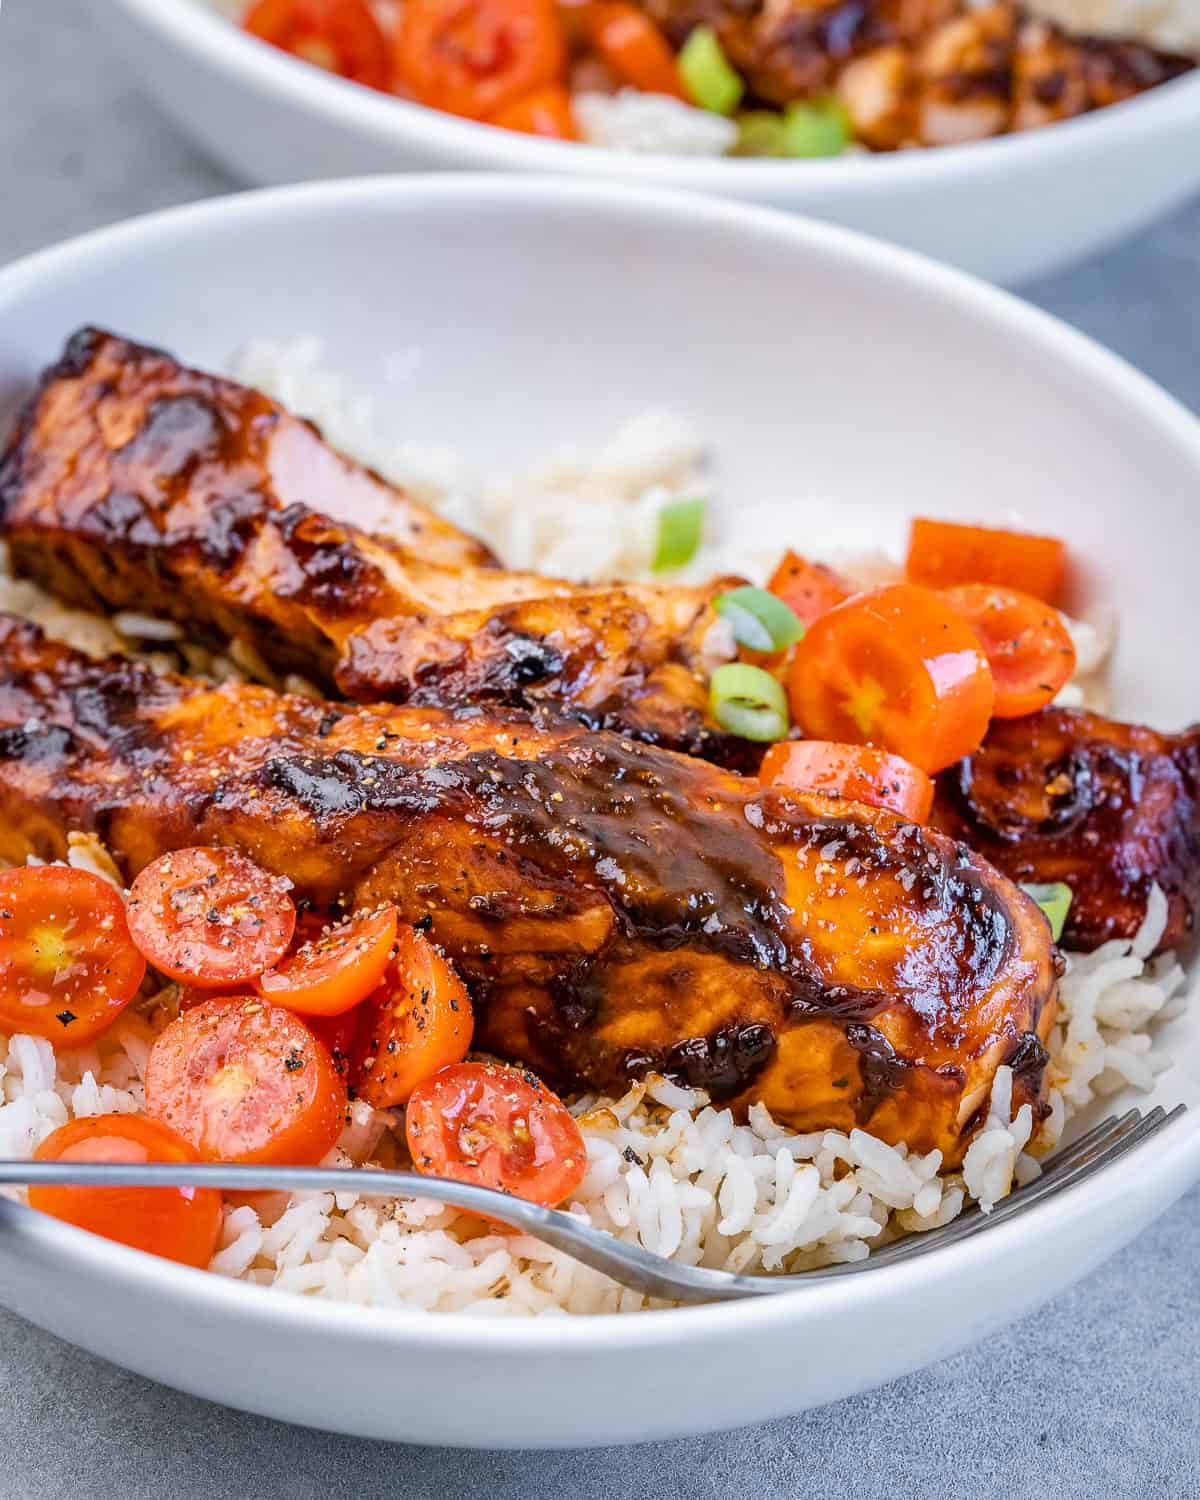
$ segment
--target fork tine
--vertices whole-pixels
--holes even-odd
[[[1043,1198],[1064,1189],[1084,1173],[1091,1163],[1112,1159],[1107,1154],[1142,1123],[1140,1112],[1134,1107],[1121,1116],[1109,1116],[1049,1160],[1040,1177],[1004,1199],[986,1215],[977,1205],[943,1227],[873,1250],[871,1260],[895,1262],[956,1242],[1027,1209]]]
[[[946,1226],[943,1230],[931,1232],[917,1241],[912,1253],[920,1249],[934,1249],[969,1238],[996,1224],[1033,1208],[1038,1203],[1078,1185],[1142,1144],[1185,1111],[1181,1105],[1168,1115],[1160,1106],[1153,1109],[1143,1119],[1135,1109],[1118,1119],[1106,1121],[1076,1143],[1072,1159],[1063,1168],[1057,1163],[1039,1179],[1007,1197],[987,1215],[977,1208]],[[871,1259],[899,1260],[910,1258],[900,1252],[913,1242],[905,1241],[896,1247],[897,1254],[888,1255],[889,1246],[875,1252]],[[1086,1139],[1090,1148],[1079,1152],[1078,1147]]]

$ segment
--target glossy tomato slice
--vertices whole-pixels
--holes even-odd
[[[383,90],[388,89],[391,69],[388,42],[366,0],[253,0],[242,23],[252,35],[312,64],[363,85]]]
[[[195,1267],[206,1267],[215,1251],[221,1229],[222,1197],[217,1190],[175,1187],[132,1187],[34,1186],[29,1189],[29,1203],[38,1210],[114,1241]],[[194,1162],[200,1159],[189,1143],[170,1128],[143,1115],[111,1114],[77,1119],[57,1128],[34,1152],[36,1160],[102,1163]]]
[[[586,1171],[587,1152],[579,1127],[562,1102],[529,1072],[489,1062],[469,1062],[445,1067],[415,1089],[406,1108],[406,1134],[413,1163],[418,1171],[493,1188],[549,1206],[559,1204],[576,1190]]]
[[[567,59],[565,32],[554,0],[406,0],[397,32],[395,54],[396,73],[405,90],[423,104],[474,119],[489,119],[535,90],[564,81]]]
[[[146,1112],[180,1132],[206,1160],[316,1164],[336,1141],[345,1120],[346,1093],[328,1051],[296,1014],[258,998],[213,998],[184,1012],[161,1033],[151,1049],[145,1075]]]
[[[813,740],[784,742],[769,747],[758,771],[763,784],[838,795],[869,805],[887,808],[921,825],[928,821],[935,791],[931,778],[901,757],[868,746],[848,745]]]
[[[124,900],[111,884],[90,872],[56,864],[0,871],[0,1030],[11,1033],[30,1033],[67,1047],[88,1043],[109,1027],[138,991],[147,966],[128,933]]]
[[[265,871],[246,856],[230,849],[195,847],[167,853],[147,865],[135,879],[129,893],[127,914],[130,934],[144,957],[157,969],[172,978],[200,988],[216,989],[245,983],[277,963],[289,946],[297,917],[288,880]]]
[[[395,956],[379,988],[363,1005],[352,1054],[350,1077],[355,1094],[379,1109],[403,1104],[419,1084],[444,1066],[464,1059],[473,1035],[473,1013],[467,991],[451,964],[423,934],[404,924],[397,933]]]
[[[391,905],[374,912],[356,916],[311,938],[274,967],[261,974],[256,982],[262,995],[299,1013],[317,1016],[335,1016],[356,1006],[380,984],[396,943],[397,911]]]
[[[1000,718],[1021,717],[1044,708],[1070,679],[1075,669],[1077,652],[1059,612],[1032,595],[990,584],[967,584],[944,591],[944,597],[969,622],[979,638],[991,669],[996,693],[993,714]]]
[[[815,620],[795,649],[787,680],[793,715],[808,737],[842,743],[871,744],[900,756],[930,775],[977,749],[986,732],[994,703],[994,683],[977,635],[964,618],[937,593],[909,584],[897,584],[855,596]]]

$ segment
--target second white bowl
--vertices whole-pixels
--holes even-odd
[[[100,0],[118,48],[167,114],[237,174],[259,185],[372,172],[471,169],[565,174],[695,190],[815,216],[872,233],[1006,284],[1034,276],[1117,241],[1183,200],[1200,184],[1200,71],[1135,99],[1064,124],[986,142],[882,156],[796,162],[637,156],[542,140],[477,124],[347,83],[252,39],[213,11],[205,0]]]

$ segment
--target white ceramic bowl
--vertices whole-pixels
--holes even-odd
[[[913,510],[988,520],[1017,511],[1071,541],[1086,566],[1084,588],[1118,597],[1127,610],[1115,686],[1129,711],[1177,724],[1197,709],[1195,678],[1177,669],[1199,626],[1194,560],[1200,553],[1200,424],[1141,376],[1060,324],[959,274],[834,228],[718,201],[603,185],[461,176],[331,184],[242,196],[136,221],[35,257],[0,273],[0,407],[8,411],[74,327],[89,320],[168,346],[193,363],[218,364],[249,334],[322,336],[331,360],[394,412],[398,428],[508,465],[564,438],[595,441],[643,406],[669,404],[711,434],[725,508],[747,528],[750,504],[769,506],[773,537],[898,540]],[[1111,1255],[1200,1176],[1200,1017],[1174,1023],[1164,1038],[1178,1059],[1156,1095],[1193,1111],[1141,1154],[1026,1216],[936,1255],[755,1303],[613,1317],[508,1323],[322,1304],[145,1258],[9,1203],[0,1203],[0,1299],[36,1322],[113,1360],[197,1394],[281,1418],[368,1435],[451,1444],[545,1446],[627,1441],[732,1426],[826,1402],[942,1357],[1031,1310]]]
[[[535,172],[620,180],[631,185],[684,188],[804,213],[879,235],[1006,284],[1041,273],[1114,242],[1181,201],[1200,183],[1200,71],[1130,102],[1060,126],[978,144],[885,156],[802,162],[637,157],[538,139],[471,123],[349,84],[254,40],[216,14],[205,0],[97,0],[116,44],[164,110],[207,149],[247,180],[263,185],[369,172],[466,169]]]

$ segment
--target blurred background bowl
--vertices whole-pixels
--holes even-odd
[[[807,161],[639,156],[550,141],[480,125],[351,84],[249,37],[212,8],[211,0],[93,0],[105,12],[120,51],[164,111],[213,155],[250,183],[269,184],[366,173],[417,170],[485,170],[551,173],[690,189],[807,214],[875,234],[1000,282],[1011,283],[1048,271],[1117,241],[1182,201],[1200,184],[1200,70],[1133,99],[1062,124],[963,146]]]

